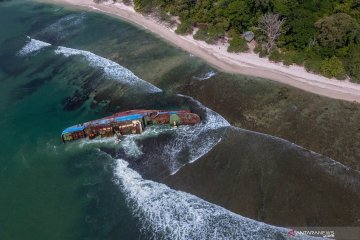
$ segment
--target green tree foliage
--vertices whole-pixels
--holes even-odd
[[[303,52],[289,51],[285,51],[287,52],[282,53],[282,59],[284,64],[286,65],[290,65],[294,64],[301,65],[304,63],[305,59],[305,54],[301,53]]]
[[[145,13],[150,12],[153,10],[155,5],[154,5],[152,1],[140,0],[134,0],[134,6],[135,10],[141,12]]]
[[[282,59],[282,55],[279,51],[278,49],[274,49],[270,52],[269,56],[269,60],[278,63],[276,62],[280,62]]]
[[[248,2],[243,0],[235,0],[233,1],[226,1],[224,2],[229,2],[224,12],[224,14],[228,17],[230,22],[231,22],[233,27],[237,28],[240,32],[246,30],[249,25],[250,20],[251,18],[251,14]]]
[[[202,40],[208,43],[209,44],[213,44],[217,43],[220,38],[224,35],[224,31],[219,27],[214,26],[210,26],[208,27],[207,26],[200,28],[194,35],[194,39],[198,40]]]
[[[322,18],[315,23],[316,28],[320,31],[317,37],[320,45],[325,48],[330,48],[334,50],[345,46],[351,44],[355,43],[359,43],[360,32],[360,28],[358,22],[350,16],[344,13],[339,13]]]
[[[344,67],[341,61],[335,56],[334,56],[329,59],[322,60],[321,63],[320,70],[323,75],[330,78],[334,77],[338,79],[345,79],[346,77],[346,75]]]
[[[193,31],[193,29],[192,22],[188,20],[185,20],[180,23],[182,24],[179,24],[175,32],[178,34],[183,35],[191,34]]]
[[[270,53],[270,59],[277,60],[278,54],[274,52],[267,53],[263,48],[268,40],[261,31],[256,29],[262,16],[268,13],[279,14],[279,20],[284,22],[281,33],[275,42],[275,46],[281,50],[281,59],[286,65],[295,64],[303,64],[310,71],[340,78],[349,75],[352,81],[360,81],[359,59],[360,29],[360,0],[134,0],[136,10],[142,12],[160,11],[178,16],[181,23],[175,31],[180,34],[187,34],[192,33],[195,26],[201,29],[193,37],[212,43],[225,36],[231,36],[229,51],[235,51],[245,45],[238,38],[232,36],[231,31],[235,31],[238,36],[245,31],[251,30],[255,33],[255,37],[258,44],[256,50],[262,58]],[[336,66],[334,70],[330,70],[330,66]]]
[[[262,58],[266,57],[268,54],[267,50],[263,48],[259,43],[254,49],[254,52],[259,54],[259,57]]]
[[[227,50],[229,52],[245,52],[249,50],[246,40],[243,37],[235,36],[229,42],[230,44]]]
[[[358,45],[351,45],[349,48],[348,55],[346,59],[346,67],[348,72],[350,76],[351,81],[354,82],[360,83],[360,46]]]
[[[323,60],[321,55],[317,53],[316,49],[312,48],[307,48],[305,51],[305,56],[306,54],[304,65],[307,71],[309,71],[315,73],[321,73],[321,61]]]

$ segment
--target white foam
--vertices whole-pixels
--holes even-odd
[[[128,163],[120,159],[116,161],[115,176],[115,181],[119,184],[121,191],[125,194],[128,206],[132,211],[133,215],[140,221],[142,234],[146,234],[147,239],[176,239],[180,240],[197,239],[243,239],[256,240],[260,239],[264,240],[269,239],[286,239],[289,230],[269,225],[237,215],[219,206],[210,203],[190,194],[172,189],[163,184],[143,179],[138,173],[128,167]],[[315,239],[310,237],[302,235],[297,235],[291,239]]]
[[[36,53],[40,50],[46,47],[51,46],[51,44],[38,40],[30,38],[28,35],[27,37],[29,40],[25,46],[20,50],[18,51],[17,55],[20,56],[25,56]]]
[[[221,141],[222,134],[215,134],[216,129],[217,130],[231,125],[222,117],[222,116],[210,109],[204,106],[198,101],[191,98],[197,104],[199,108],[205,109],[205,114],[202,119],[200,123],[194,126],[185,126],[175,129],[176,133],[175,139],[174,139],[166,145],[162,154],[162,159],[165,159],[167,165],[171,174],[175,174],[181,167],[186,164],[179,162],[179,155],[184,149],[188,149],[189,153],[189,157],[188,162],[191,163],[197,160],[207,153],[215,146]]]
[[[90,66],[95,68],[99,68],[103,70],[105,75],[111,79],[118,81],[133,88],[139,88],[144,91],[150,93],[161,92],[162,90],[147,82],[141,79],[129,70],[115,62],[97,55],[88,51],[74,49],[60,46],[55,49],[55,54],[60,54],[66,57],[77,55],[84,57],[88,61]],[[51,44],[38,40],[27,37],[31,40],[18,52],[18,55],[24,56],[36,52],[45,47],[51,46]]]
[[[144,131],[142,134],[138,134],[126,135],[121,142],[121,146],[122,146],[126,155],[132,157],[139,157],[144,154],[140,146],[137,145],[136,141],[150,137],[154,137],[159,135],[160,134],[170,130],[172,129],[167,126],[163,125],[159,125],[161,126],[148,126]]]
[[[54,23],[48,26],[38,33],[39,36],[47,37],[48,36],[57,41],[65,39],[79,32],[83,29],[85,25],[83,22],[86,17],[86,15],[81,13],[79,14],[71,14],[63,17],[58,20]]]
[[[138,157],[142,155],[143,153],[141,148],[137,145],[135,141],[138,137],[140,135],[135,135],[128,135],[121,141],[121,145],[124,149],[126,155],[132,157]]]
[[[200,76],[194,76],[193,78],[201,81],[204,80],[210,79],[211,78],[217,74],[215,71],[210,71]]]
[[[210,109],[205,107],[199,102],[193,99],[191,100],[196,103],[201,110],[202,108],[205,112],[200,123],[194,126],[181,126],[174,128],[167,125],[149,127],[140,135],[134,135],[126,136],[122,145],[127,156],[135,157],[139,157],[146,153],[148,168],[155,162],[159,160],[163,163],[171,174],[174,174],[186,164],[196,161],[207,153],[222,140],[223,131],[218,129],[226,127],[230,125],[223,117]],[[156,136],[160,134],[169,134],[169,138],[165,141],[161,141],[160,145],[152,147],[151,152],[143,152],[137,141],[146,138]]]
[[[110,60],[97,55],[88,51],[81,50],[64,47],[58,47],[55,51],[56,54],[61,54],[67,57],[78,55],[83,56],[89,62],[90,66],[100,68],[103,70],[106,76],[112,79],[117,80],[125,84],[133,86],[137,86],[146,88],[147,92],[161,92],[162,90],[147,82],[141,79],[134,74],[129,70],[125,68],[117,63]]]
[[[101,147],[105,146],[106,147],[110,147],[115,148],[115,149],[120,147],[120,145],[116,139],[115,137],[109,137],[105,138],[96,138],[92,140],[89,141],[87,138],[77,140],[73,142],[71,143],[73,144],[66,144],[66,151],[78,151],[78,149],[85,149],[90,148],[88,149],[93,149],[97,147]]]

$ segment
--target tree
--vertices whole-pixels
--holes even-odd
[[[269,0],[253,0],[252,3],[252,7],[255,11],[260,10],[263,12],[266,12],[270,10],[271,8],[271,1]]]
[[[285,40],[287,44],[294,47],[298,49],[303,49],[309,46],[309,42],[310,44],[314,38],[316,30],[314,26],[314,22],[316,21],[316,16],[309,10],[300,8],[293,11],[292,16],[287,18],[286,25],[285,23],[284,28],[288,30],[285,35]]]
[[[274,0],[272,1],[274,6],[274,11],[282,15],[287,17],[293,14],[294,10],[294,9],[298,8],[299,3],[295,0]]]
[[[360,83],[360,45],[358,44],[356,45],[352,45],[349,47],[348,56],[346,59],[346,68],[348,71],[352,82],[355,82]]]
[[[201,29],[195,33],[194,38],[203,40],[209,43],[215,43],[224,36],[229,36],[230,44],[228,51],[241,51],[246,50],[246,45],[240,37],[241,33],[250,30],[255,33],[257,44],[254,50],[261,57],[269,56],[274,61],[282,60],[287,66],[293,63],[305,66],[307,70],[332,77],[344,78],[347,74],[352,81],[360,81],[360,49],[353,46],[360,46],[360,0],[252,0],[126,0],[134,2],[135,9],[143,13],[159,14],[161,20],[171,19],[171,16],[177,16],[181,23],[175,31],[179,34],[192,34],[194,27]],[[236,31],[236,35],[231,35],[232,31]]]
[[[232,1],[229,1],[229,5],[225,8],[224,13],[229,19],[232,26],[236,28],[241,32],[242,32],[247,29],[250,20],[252,16],[250,12],[250,6],[246,1],[242,0],[236,0]]]
[[[178,34],[183,35],[191,34],[193,31],[193,29],[192,22],[188,20],[183,20],[185,21],[181,21],[181,22],[178,26],[175,32]]]
[[[281,35],[282,31],[282,27],[284,23],[283,19],[280,20],[280,18],[278,14],[271,13],[267,13],[261,17],[259,21],[259,27],[263,34],[265,35],[266,39],[266,43],[265,47],[268,52],[270,52],[273,47],[276,46],[276,42],[277,38]]]
[[[315,26],[318,30],[318,34],[317,38],[321,46],[328,48],[334,49],[343,47],[351,44],[360,42],[359,40],[360,36],[360,28],[358,22],[350,16],[344,13],[338,13],[327,17],[322,18],[315,23]]]
[[[282,55],[279,51],[278,49],[272,49],[269,55],[269,60],[277,63],[281,61],[282,59]]]
[[[234,36],[229,42],[230,44],[227,50],[229,52],[245,52],[249,50],[246,40],[243,38],[238,36]]]
[[[332,57],[332,58],[321,61],[321,65],[320,69],[322,74],[327,77],[331,78],[334,77],[338,79],[345,79],[346,77],[346,75],[344,67],[342,62],[335,56]]]

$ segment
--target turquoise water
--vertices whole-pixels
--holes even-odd
[[[205,73],[211,69],[200,61],[160,41],[156,38],[128,24],[98,14],[76,12],[59,7],[40,4],[29,1],[0,2],[0,18],[2,25],[0,29],[0,126],[1,130],[0,147],[0,239],[148,239],[147,234],[140,234],[142,220],[134,217],[124,194],[114,182],[114,159],[105,153],[120,148],[112,143],[97,142],[92,144],[81,142],[70,145],[63,145],[60,140],[60,132],[68,126],[105,116],[113,112],[137,107],[154,108],[190,108],[189,100],[196,109],[197,103],[185,98],[171,97],[171,86],[195,74]],[[210,136],[200,128],[194,129],[180,129],[178,134],[170,129],[150,129],[144,139],[130,138],[123,142],[122,158],[133,159],[149,149],[147,165],[141,167],[136,160],[131,164],[149,178],[155,179],[175,171],[189,160],[198,158],[218,141],[218,135]],[[191,149],[191,143],[200,141],[194,133],[207,138],[197,149]],[[160,144],[153,140],[163,131],[162,139],[171,138],[170,145],[164,140]],[[168,62],[157,71],[152,71],[157,61]],[[134,141],[144,141],[140,150]],[[159,87],[149,84],[140,78],[145,78]],[[138,78],[128,69],[139,72]],[[172,162],[171,157],[183,160]],[[199,110],[206,115],[206,109]],[[111,56],[103,59],[101,55]],[[111,54],[114,48],[117,54]],[[185,135],[189,141],[183,141]]]
[[[94,78],[96,71],[88,66],[87,62],[58,58],[50,52],[45,51],[35,55],[20,57],[15,55],[27,41],[26,36],[36,33],[70,13],[60,8],[44,6],[28,2],[0,2],[0,20],[2,24],[0,31],[1,48],[0,53],[0,125],[1,129],[0,147],[0,239],[97,239],[114,234],[119,238],[137,239],[139,233],[119,191],[114,193],[110,171],[97,171],[97,167],[103,169],[109,162],[102,155],[103,162],[98,163],[99,153],[94,149],[66,148],[59,139],[59,133],[67,126],[83,121],[100,117],[99,108],[90,108],[86,101],[80,106],[70,111],[66,110],[63,100],[72,95],[86,79]],[[105,197],[116,201],[107,203]],[[104,197],[99,200],[99,195]]]

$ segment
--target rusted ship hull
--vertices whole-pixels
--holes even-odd
[[[186,125],[193,125],[200,122],[200,118],[198,115],[186,110],[175,111],[155,110],[132,110],[114,114],[114,115],[70,127],[66,129],[62,132],[61,138],[63,142],[71,141],[84,138],[93,139],[97,137],[110,137],[115,136],[119,137],[130,134],[141,134],[146,127],[150,125],[161,125],[168,124],[173,126]]]

